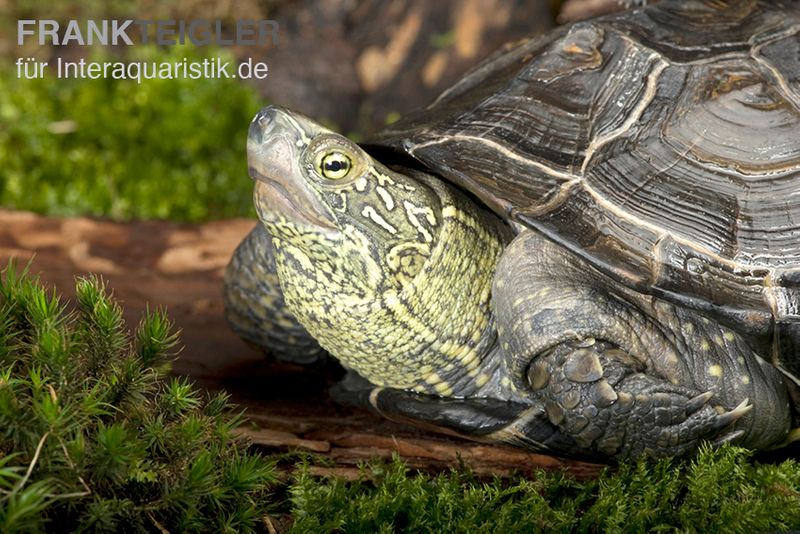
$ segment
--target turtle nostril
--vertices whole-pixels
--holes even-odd
[[[267,106],[259,111],[250,124],[248,136],[251,140],[257,143],[261,143],[266,136],[275,128],[277,111],[274,106]]]
[[[277,111],[274,106],[267,106],[259,111],[257,118],[258,123],[264,128],[270,127],[274,124]]]

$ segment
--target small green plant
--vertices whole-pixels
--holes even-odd
[[[792,530],[800,527],[800,465],[791,460],[777,465],[757,465],[745,449],[724,446],[720,451],[705,447],[693,461],[663,460],[656,463],[645,460],[606,470],[596,479],[579,482],[563,473],[539,471],[531,478],[482,481],[463,468],[432,476],[413,474],[397,457],[392,463],[375,463],[362,468],[362,479],[355,482],[333,479],[321,480],[310,475],[307,468],[300,469],[290,490],[294,532],[512,532],[720,532],[743,533]]]
[[[274,463],[248,450],[231,435],[241,418],[229,415],[228,397],[223,393],[207,397],[183,379],[165,377],[178,340],[171,324],[162,311],[147,312],[132,336],[127,333],[119,306],[111,299],[102,281],[94,277],[78,279],[76,305],[71,307],[11,263],[0,283],[0,532],[52,530],[149,531],[194,531],[241,532],[255,529],[268,504],[269,488],[276,480]]]
[[[54,71],[42,79],[18,79],[11,63],[0,68],[0,205],[55,215],[103,215],[119,219],[142,218],[168,218],[190,222],[252,214],[252,182],[248,179],[245,149],[247,126],[261,104],[254,88],[237,79],[143,79],[140,85],[135,80],[95,79],[56,79]],[[217,58],[237,64],[227,51],[178,46],[162,50],[152,46],[137,46],[128,51],[128,60],[162,63]],[[100,48],[92,59],[98,61],[121,61]]]

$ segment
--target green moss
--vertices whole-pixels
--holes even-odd
[[[562,530],[574,525],[581,506],[588,497],[587,488],[563,475],[542,472],[530,480],[480,482],[466,470],[455,470],[435,476],[409,476],[408,470],[399,459],[391,463],[373,465],[363,470],[363,480],[349,483],[336,479],[321,482],[301,469],[291,490],[295,532],[327,532],[335,529],[344,532],[393,532],[398,531],[421,532],[518,532]]]
[[[141,81],[104,79],[54,79],[55,71],[39,80],[17,79],[14,66],[3,66],[0,77],[0,167],[0,205],[55,215],[102,215],[117,218],[168,218],[177,220],[196,221],[252,214],[252,186],[247,174],[245,145],[248,123],[261,105],[253,87],[233,79],[146,79]],[[236,66],[228,52],[177,46],[165,50],[144,46],[132,47],[130,60],[164,62],[220,57]],[[99,49],[94,61],[115,61]]]
[[[307,469],[300,469],[291,488],[291,496],[294,532],[551,532],[732,532],[783,531],[800,527],[800,465],[791,460],[778,465],[759,465],[751,462],[747,451],[732,446],[718,450],[704,449],[694,461],[665,460],[655,463],[644,461],[604,471],[598,479],[580,482],[562,474],[542,471],[529,479],[479,481],[467,471],[457,470],[435,476],[411,476],[401,460],[363,468],[361,480],[353,483],[337,479],[321,480],[310,475]]]
[[[227,396],[203,394],[184,379],[165,376],[178,339],[162,311],[148,312],[131,337],[123,324],[121,311],[98,278],[80,279],[77,284],[77,309],[72,309],[30,277],[18,274],[12,263],[0,284],[0,531],[75,530],[152,531],[164,528],[173,531],[211,530],[233,532],[254,530],[269,501],[269,489],[276,479],[275,463],[249,451],[231,435],[240,418],[227,415]]]

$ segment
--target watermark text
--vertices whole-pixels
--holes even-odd
[[[70,20],[64,26],[55,20],[43,19],[23,19],[17,21],[17,45],[21,46],[33,41],[42,46],[49,45],[60,46],[121,45],[130,46],[136,43],[166,46],[189,43],[196,46],[215,45],[223,46],[279,44],[279,23],[274,20],[236,20],[229,32],[223,32],[223,21],[202,19],[184,20],[165,19],[161,20]]]
[[[32,58],[17,58],[16,63],[17,77],[28,79],[43,78],[53,74],[60,79],[74,78],[93,79],[118,79],[133,80],[139,83],[147,79],[172,79],[183,78],[192,79],[231,78],[263,80],[268,76],[268,67],[266,63],[253,61],[251,57],[237,64],[217,58],[209,58],[195,61],[184,58],[180,61],[164,62],[140,61],[125,62],[113,61],[89,61],[82,59],[75,61],[68,61],[58,57],[52,66],[47,61],[39,61]]]

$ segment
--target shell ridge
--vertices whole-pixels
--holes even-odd
[[[645,92],[628,117],[619,127],[609,132],[593,138],[587,147],[584,152],[584,159],[580,169],[581,175],[585,174],[586,169],[592,157],[597,150],[609,142],[623,135],[634,127],[654,98],[656,94],[658,81],[661,73],[666,69],[669,64],[661,55],[656,52],[652,52],[648,59],[655,60],[652,68],[648,74]]]

